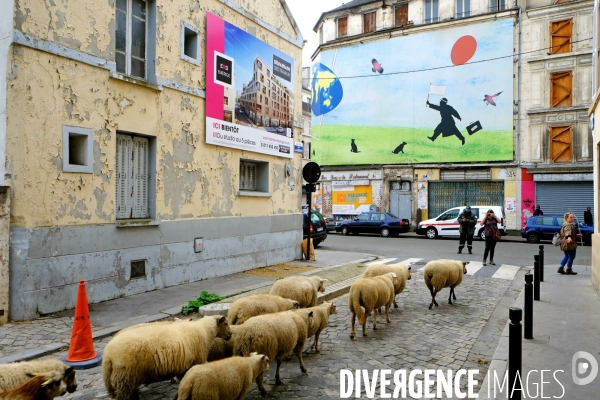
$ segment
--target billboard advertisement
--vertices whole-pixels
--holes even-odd
[[[332,186],[332,193],[331,197],[332,203],[332,214],[358,214],[369,211],[372,200],[372,189],[367,180],[366,185],[338,184],[339,182]]]
[[[294,145],[292,132],[294,105],[294,59],[211,13],[207,13],[206,124],[206,143],[293,159]]]
[[[423,163],[513,161],[513,20],[505,19],[379,40],[321,52],[311,69],[312,85],[313,134],[321,140],[313,144],[315,151],[315,161],[322,165],[396,164]]]

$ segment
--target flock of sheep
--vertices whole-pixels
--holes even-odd
[[[315,336],[312,348],[319,353],[319,334],[327,327],[330,315],[338,313],[334,303],[317,304],[318,293],[325,291],[324,280],[317,276],[304,277],[291,277],[275,282],[269,295],[248,296],[232,303],[227,316],[211,316],[195,320],[178,320],[139,324],[122,330],[115,335],[105,347],[102,368],[103,378],[109,397],[118,400],[137,399],[140,385],[171,379],[181,380],[175,399],[185,400],[200,399],[241,399],[248,393],[254,380],[262,396],[267,393],[263,385],[263,374],[268,371],[272,360],[277,362],[275,377],[277,386],[281,384],[280,369],[282,360],[294,354],[298,358],[301,371],[306,372],[302,354],[308,338]],[[48,400],[76,390],[75,371],[58,360],[42,360],[0,365],[0,399],[31,400]],[[357,316],[365,337],[367,317],[373,312],[373,329],[377,330],[377,314],[385,306],[386,322],[390,322],[389,309],[392,304],[397,308],[395,297],[404,290],[407,280],[411,279],[410,268],[403,264],[372,264],[366,270],[364,276],[351,285],[348,299],[352,320],[351,339],[355,338],[355,320]],[[445,287],[450,287],[449,304],[454,296],[454,288],[461,283],[468,263],[450,260],[430,261],[423,270],[425,282],[432,296],[430,310],[435,303],[435,295]]]

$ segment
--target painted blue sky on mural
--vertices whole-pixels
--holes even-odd
[[[315,60],[330,68],[340,79],[343,89],[343,99],[336,108],[321,117],[316,117],[312,124],[335,125],[404,127],[425,128],[439,123],[439,113],[425,106],[430,84],[446,86],[445,96],[449,104],[456,109],[462,118],[463,126],[478,119],[486,130],[512,130],[513,120],[513,22],[510,18],[496,21],[422,33],[371,42],[324,52]],[[477,40],[477,49],[467,64],[454,66],[451,57],[452,48],[458,39],[469,34]],[[485,105],[484,96],[503,92],[494,98],[495,105]],[[383,73],[372,72],[374,58],[383,69]],[[443,96],[431,95],[429,101],[437,105]],[[400,72],[421,70],[432,69],[428,71],[405,73]],[[434,69],[445,66],[449,68]]]

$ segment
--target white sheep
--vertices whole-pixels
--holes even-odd
[[[43,374],[47,375],[52,374],[58,374],[66,385],[66,390],[70,393],[76,392],[77,384],[75,374],[75,370],[58,359],[46,359],[42,360],[36,360],[4,364],[0,364],[0,391],[5,391],[17,388],[26,382],[31,379],[32,374]]]
[[[216,337],[228,339],[232,336],[226,317],[222,316],[209,316],[196,321],[175,323],[168,321],[162,323],[142,324],[138,327],[131,327],[114,336],[105,347],[102,366],[104,383],[109,396],[114,399],[123,400],[137,397],[138,385],[156,382],[174,377],[182,377],[188,369],[197,364],[205,363],[212,344]]]
[[[309,326],[307,334],[307,339],[311,337],[315,336],[314,342],[310,348],[314,348],[316,352],[320,352],[318,346],[318,342],[320,334],[328,325],[330,315],[337,314],[337,308],[333,302],[331,303],[323,302],[321,305],[305,309],[296,310],[297,313],[309,312],[313,312],[312,322]]]
[[[394,272],[397,276],[397,280],[394,286],[395,292],[395,296],[403,292],[405,288],[407,280],[411,280],[411,268],[401,262],[396,264],[372,264],[368,266],[364,273],[364,277],[371,277],[383,275],[390,272]],[[398,305],[396,301],[396,297],[394,297],[394,301],[393,303],[395,308],[398,308]]]
[[[278,295],[282,297],[298,301],[301,308],[316,306],[318,296],[318,292],[325,292],[324,282],[327,280],[316,276],[311,276],[307,277],[301,276],[295,276],[276,281],[272,287],[270,293],[272,295]]]
[[[17,388],[11,390],[0,392],[0,399],[13,400],[51,400],[56,397],[64,395],[67,390],[65,381],[62,378],[62,374],[58,373],[52,373],[49,375],[37,375],[33,377],[30,376],[28,380]]]
[[[450,292],[448,300],[448,304],[452,304],[452,296],[455,301],[456,297],[454,293],[454,288],[462,282],[462,276],[468,272],[466,266],[470,263],[456,260],[434,260],[427,263],[423,270],[424,280],[426,285],[431,293],[432,299],[429,309],[431,309],[433,305],[438,306],[438,305],[435,299],[437,293],[441,291],[444,288],[450,287]]]
[[[185,375],[179,386],[178,393],[175,399],[184,400],[231,400],[242,399],[249,391],[253,381],[262,381],[263,372],[267,372],[270,366],[268,357],[260,354],[242,357],[237,356],[192,367]]]
[[[349,295],[349,309],[352,315],[352,328],[350,337],[354,340],[355,334],[355,319],[357,315],[359,322],[362,326],[363,336],[367,336],[366,329],[367,316],[374,310],[373,326],[373,330],[377,330],[376,321],[379,307],[385,306],[386,321],[390,324],[389,309],[395,298],[394,285],[397,279],[397,275],[393,272],[391,272],[380,276],[358,279],[351,285]],[[365,308],[364,314],[360,306]]]
[[[207,358],[207,362],[215,361],[227,358],[233,356],[233,350],[236,337],[242,325],[230,325],[231,333],[232,333],[231,338],[227,340],[220,338],[215,338],[211,345]]]
[[[230,307],[228,313],[229,325],[238,325],[243,323],[250,318],[254,316],[296,309],[299,307],[299,303],[295,300],[274,295],[260,294],[241,298],[233,302]]]
[[[248,356],[253,352],[266,355],[271,360],[277,360],[277,368],[275,376],[277,385],[283,384],[280,378],[280,368],[282,359],[291,353],[295,354],[298,358],[302,372],[306,372],[302,357],[302,353],[306,339],[308,330],[313,314],[304,310],[304,314],[293,311],[288,311],[252,317],[243,324],[238,326],[234,341],[234,355],[241,356]],[[262,394],[266,393],[262,383],[262,377],[256,381]]]

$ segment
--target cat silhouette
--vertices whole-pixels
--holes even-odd
[[[394,152],[392,153],[397,154],[401,152],[404,154],[404,150],[403,152],[404,146],[408,143],[404,142],[403,142],[392,151]]]
[[[351,139],[351,152],[355,153],[359,153],[361,151],[359,151],[355,142],[355,139]]]

